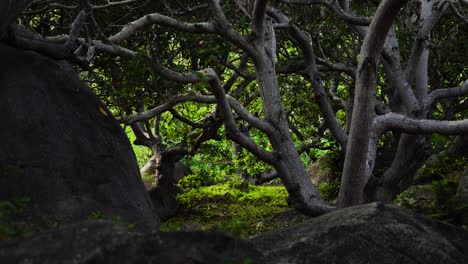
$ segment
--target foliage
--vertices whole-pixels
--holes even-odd
[[[433,181],[431,185],[434,193],[435,193],[435,204],[437,207],[442,206],[448,203],[452,197],[456,194],[456,190],[458,185],[459,184],[452,179],[447,178],[449,177],[443,177],[442,179]]]
[[[183,178],[179,181],[179,186],[186,190],[196,189],[205,186],[209,186],[214,185],[221,182],[217,179],[208,175],[204,175],[199,173],[195,174],[189,175]],[[200,167],[197,168],[200,169]]]
[[[277,53],[278,82],[284,106],[292,127],[297,128],[293,136],[296,145],[310,138],[320,142],[302,154],[301,159],[306,164],[322,156],[329,156],[326,166],[336,175],[342,174],[343,155],[332,135],[326,131],[325,123],[314,96],[328,98],[338,123],[348,132],[349,110],[356,88],[356,75],[326,65],[344,66],[356,70],[362,39],[351,26],[336,15],[336,9],[315,5],[297,5],[284,3],[280,1],[268,1],[269,5],[282,11],[291,21],[310,35],[314,46],[314,60],[318,65],[325,92],[321,95],[315,94],[312,85],[304,78],[302,70],[281,71],[289,67],[305,63],[301,49],[284,30],[275,30]],[[116,116],[124,116],[165,103],[171,96],[183,93],[210,94],[205,85],[176,83],[163,78],[158,70],[153,69],[144,58],[148,54],[169,69],[183,73],[193,72],[206,67],[214,68],[224,84],[235,72],[243,77],[234,82],[230,92],[240,86],[254,70],[252,59],[247,60],[245,67],[239,67],[243,51],[219,35],[182,32],[158,23],[141,29],[125,41],[115,44],[136,52],[137,56],[131,59],[98,53],[89,69],[81,70],[81,75],[90,85]],[[429,92],[437,89],[459,86],[468,76],[463,45],[468,42],[468,31],[462,30],[464,25],[456,16],[446,14],[432,31],[427,44],[430,50],[427,88]],[[233,178],[236,172],[252,176],[272,168],[244,150],[233,156],[231,142],[227,140],[205,142],[196,154],[183,160],[195,173],[183,179],[180,184],[187,190],[223,183]],[[125,25],[150,13],[158,13],[188,23],[210,22],[212,13],[209,8],[193,8],[205,1],[145,1],[112,7],[112,12],[95,8],[93,15],[96,20],[86,25],[86,40],[90,38],[103,41],[96,33],[102,29],[103,36],[111,36],[123,29],[118,25]],[[22,16],[21,21],[43,36],[57,36],[69,33],[71,25],[80,8],[61,9],[53,8],[43,12],[33,12]],[[420,5],[417,1],[409,1],[396,20],[394,29],[398,39],[401,62],[407,65],[419,27]],[[190,146],[196,137],[195,129],[166,112],[161,115],[160,131],[162,143],[166,149],[178,146]],[[445,197],[452,193],[452,180],[446,177],[465,164],[466,160],[455,161],[442,157],[435,166],[423,167],[423,173],[433,180],[434,191],[438,196],[438,205],[443,207]],[[467,99],[444,98],[426,116],[438,120],[461,120],[467,117]],[[231,26],[248,40],[256,37],[251,34],[251,21],[233,1],[219,1]],[[382,175],[392,162],[401,134],[393,131],[379,146],[378,158],[375,164],[374,175]],[[234,97],[251,113],[261,118],[265,117],[264,108],[258,94],[258,83],[253,81]],[[200,122],[206,114],[216,112],[216,106],[190,102],[178,105],[172,108],[182,116],[196,123]],[[389,77],[384,74],[383,67],[379,67],[376,94],[378,100],[396,112],[399,102],[394,97],[394,87],[389,87]],[[350,11],[357,16],[372,17],[379,1],[367,2],[357,1],[351,3]],[[328,201],[334,199],[339,187],[339,180],[321,184],[318,188]],[[270,138],[255,129],[249,129],[248,134],[261,147],[271,151]],[[140,167],[144,165],[152,154],[149,150],[140,146],[133,146]],[[435,134],[431,139],[434,153],[446,148],[448,139]],[[36,0],[31,9],[37,10],[43,4]],[[235,120],[240,127],[248,125],[239,118]],[[402,201],[412,203],[411,197],[401,197]],[[133,142],[135,136],[127,129],[127,133]],[[238,195],[234,190],[228,195]],[[149,121],[149,125],[153,126],[155,121]],[[150,176],[144,181],[153,181]]]
[[[460,202],[453,196],[455,196],[460,176],[466,165],[467,160],[465,157],[455,158],[449,157],[445,152],[429,164],[425,164],[421,169],[420,176],[423,181],[429,183],[428,185],[418,186],[414,187],[417,192],[410,192],[406,191],[399,195],[395,201],[400,205],[442,220],[457,224],[462,224],[466,225],[463,215],[468,214],[468,205]],[[439,137],[435,137],[438,145],[446,145],[445,141]],[[418,191],[424,189],[424,191]]]
[[[182,205],[184,209],[179,215],[162,224],[161,230],[166,231],[183,229],[186,222],[197,222],[203,230],[211,230],[215,229],[224,231],[236,236],[241,236],[248,235],[273,229],[279,227],[272,224],[267,224],[275,214],[282,212],[288,209],[286,200],[288,195],[283,186],[256,186],[244,181],[231,181],[227,183],[193,189],[178,196],[178,200]]]
[[[344,154],[342,150],[341,150],[337,147],[335,142],[330,140],[324,140],[324,145],[329,144],[333,146],[332,150],[324,152],[320,157],[320,158],[323,162],[324,168],[328,169],[329,170],[335,175],[340,175],[342,174],[344,158]]]
[[[433,202],[433,210],[432,217],[454,224],[468,226],[468,203],[458,199],[455,196],[458,184],[453,178],[443,177],[442,179],[438,180],[432,182],[431,186],[435,195],[435,199]]]
[[[439,156],[434,162],[434,163],[430,165],[426,164],[422,166],[420,174],[429,179],[438,180],[442,180],[450,176],[455,172],[462,170],[466,166],[468,159],[463,157],[459,158],[453,158],[449,157],[445,152],[444,154]]]
[[[394,201],[395,204],[401,207],[407,208],[429,216],[433,213],[434,209],[434,205],[435,195],[433,191],[432,186],[428,185],[417,185],[411,187],[407,190],[398,195]]]
[[[396,197],[394,202],[399,206],[411,209],[415,211],[437,219],[457,225],[468,226],[468,204],[459,199],[455,196],[458,184],[456,177],[450,176],[444,176],[436,175],[439,177],[426,185],[419,185],[413,186]]]
[[[93,211],[93,213],[92,211],[88,217],[88,220],[100,220],[105,219],[105,218],[104,214],[100,211]]]
[[[336,180],[328,181],[319,184],[317,187],[318,190],[322,196],[326,201],[330,202],[336,199],[338,196],[339,191],[340,187],[340,183],[339,179],[334,179]]]

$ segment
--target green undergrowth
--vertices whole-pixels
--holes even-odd
[[[406,208],[433,218],[438,220],[463,227],[468,229],[468,203],[460,198],[456,197],[456,192],[458,184],[456,178],[442,177],[440,179],[434,180],[429,184],[412,186],[397,196],[394,202],[398,206]]]
[[[225,232],[238,237],[251,235],[257,233],[279,228],[281,223],[275,223],[272,219],[276,215],[289,209],[286,201],[288,194],[283,186],[256,186],[246,182],[235,181],[211,186],[206,186],[188,191],[177,197],[183,208],[179,214],[161,225],[161,231],[188,230],[216,230]]]

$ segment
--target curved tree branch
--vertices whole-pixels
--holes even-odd
[[[211,69],[206,69],[199,72],[208,78],[207,79],[212,89],[212,91],[217,101],[218,106],[222,114],[223,119],[226,132],[226,136],[249,151],[261,160],[269,164],[275,164],[277,158],[275,154],[267,151],[259,146],[248,136],[240,131],[235,122],[234,117],[232,113],[231,108],[226,95],[219,79],[216,73]]]
[[[443,121],[427,119],[420,119],[410,118],[404,115],[399,114],[395,113],[389,113],[384,115],[376,117],[376,122],[381,124],[383,130],[385,131],[390,130],[402,132],[409,134],[427,134],[438,133],[444,135],[465,135],[468,131],[468,120],[454,121]]]
[[[291,23],[287,30],[289,34],[298,44],[303,53],[304,59],[304,63],[306,66],[305,72],[306,78],[311,84],[314,90],[316,99],[325,121],[332,134],[344,151],[345,147],[346,149],[347,136],[343,128],[339,124],[329,100],[327,96],[321,80],[317,65],[316,66],[311,37],[308,33],[302,31],[295,25]],[[282,22],[287,21],[287,17],[277,9],[269,8],[268,10],[270,15],[274,17],[277,21]]]
[[[447,98],[450,97],[454,97],[463,96],[468,94],[468,80],[466,80],[463,85],[457,87],[442,89],[438,89],[433,91],[427,96],[424,99],[422,108],[427,111],[435,102],[441,99]]]
[[[357,17],[352,15],[348,13],[339,6],[336,1],[316,0],[281,0],[280,2],[293,4],[312,5],[316,4],[325,6],[329,8],[342,20],[351,25],[362,26],[368,26],[370,23],[372,18],[366,17]]]
[[[242,36],[233,28],[228,20],[225,16],[219,4],[220,0],[210,0],[209,2],[212,9],[213,13],[216,23],[216,27],[218,34],[222,36],[233,43],[243,50],[247,52],[252,56],[255,55],[255,51],[249,42]]]
[[[149,14],[127,24],[121,31],[114,35],[108,38],[115,44],[118,44],[124,41],[139,31],[153,24],[163,25],[171,28],[186,32],[193,33],[200,33],[215,34],[218,32],[212,22],[202,23],[185,23],[167,16],[156,13],[152,13],[154,14]]]

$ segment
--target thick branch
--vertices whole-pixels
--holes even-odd
[[[424,20],[421,26],[418,34],[414,41],[413,46],[412,52],[408,61],[405,71],[405,79],[411,84],[414,79],[416,70],[423,52],[427,47],[431,31],[436,25],[439,21],[446,9],[448,5],[444,5],[436,10],[433,10],[431,16]]]
[[[193,33],[204,33],[213,34],[217,33],[214,24],[210,22],[208,23],[185,23],[167,16],[156,13],[146,15],[141,18],[131,22],[124,27],[120,32],[110,37],[109,40],[116,44],[118,44],[124,41],[132,36],[139,31],[153,24],[163,25],[174,29],[186,32]]]
[[[324,89],[316,63],[313,49],[311,36],[309,34],[302,31],[296,26],[294,24],[290,24],[288,31],[289,35],[297,42],[303,53],[304,57],[304,63],[306,66],[305,73],[306,71],[306,77],[313,87],[316,99],[327,126],[342,148],[345,149],[346,147],[347,136],[343,128],[340,126]],[[268,11],[270,15],[274,17],[277,21],[282,22],[287,21],[287,17],[278,10],[269,7]]]
[[[468,94],[468,80],[466,80],[463,85],[456,87],[444,89],[440,89],[432,91],[424,100],[423,103],[423,109],[427,111],[435,102],[441,99],[452,97],[454,97],[463,96]]]
[[[75,50],[78,44],[78,39],[84,24],[85,23],[87,18],[90,13],[89,7],[86,7],[82,10],[81,10],[75,19],[71,27],[68,39],[67,40],[64,45],[65,47],[71,51]]]
[[[247,40],[243,37],[233,28],[228,20],[225,16],[219,4],[220,0],[210,0],[210,6],[212,9],[215,19],[216,23],[216,27],[218,34],[222,36],[226,39],[230,41],[241,49],[247,52],[252,56],[255,55],[255,51]]]
[[[276,170],[268,170],[254,175],[254,178],[253,183],[256,185],[260,185],[271,181],[275,179],[279,178],[279,176]]]
[[[153,71],[158,73],[162,76],[168,79],[176,82],[185,84],[192,83],[196,83],[200,81],[202,81],[201,80],[198,75],[197,75],[193,73],[181,73],[170,69],[161,64],[159,60],[155,57],[145,56]]]
[[[138,2],[140,0],[125,0],[121,1],[117,1],[115,2],[108,1],[108,3],[103,5],[93,5],[92,8],[95,9],[104,9],[108,8],[113,7],[124,5],[126,5]]]
[[[217,99],[213,96],[207,95],[200,95],[189,93],[171,97],[164,103],[156,107],[149,110],[143,111],[139,113],[119,118],[119,121],[126,124],[130,124],[150,119],[172,109],[175,105],[189,101],[194,102],[206,104],[212,104],[217,103]],[[240,117],[254,127],[265,133],[270,133],[273,129],[269,124],[269,123],[257,117],[252,114],[246,109],[236,100],[232,97],[226,94],[226,99],[229,103],[230,108],[234,109],[238,115]]]
[[[252,31],[253,35],[257,38],[263,38],[264,34],[263,35],[264,29],[264,21],[266,8],[268,0],[255,0],[254,6],[252,14]]]
[[[171,97],[164,103],[152,109],[148,110],[135,114],[124,117],[118,119],[123,123],[129,124],[141,121],[148,120],[157,116],[164,112],[168,111],[177,104],[190,101],[195,102],[202,103],[211,104],[216,102],[214,96],[199,95],[189,93]]]
[[[356,86],[350,133],[346,150],[345,160],[339,196],[339,206],[344,207],[361,204],[363,203],[363,192],[369,176],[367,173],[367,159],[371,134],[371,127],[374,117],[375,97],[377,81],[377,70],[378,62],[385,40],[394,20],[400,9],[406,2],[406,0],[385,0],[380,3],[365,37],[360,54],[360,58],[358,66]]]
[[[321,5],[323,5],[329,8],[342,20],[349,24],[359,26],[367,26],[369,25],[372,18],[366,17],[357,17],[352,15],[348,13],[339,6],[335,1],[317,0],[281,0],[281,2],[293,4],[312,5],[316,4]]]
[[[208,81],[212,89],[214,95],[218,103],[218,106],[222,114],[223,119],[226,132],[226,136],[249,151],[257,157],[263,161],[269,164],[273,164],[276,162],[276,158],[274,154],[269,152],[265,150],[259,146],[248,136],[240,131],[237,126],[234,119],[229,102],[223,88],[217,75],[212,69],[206,69],[200,72],[208,77]]]
[[[468,120],[454,121],[442,121],[426,119],[419,119],[409,118],[403,115],[394,113],[388,113],[390,114],[383,115],[376,118],[376,122],[382,124],[384,130],[390,130],[402,132],[409,134],[426,134],[437,133],[445,135],[462,135],[468,133]]]

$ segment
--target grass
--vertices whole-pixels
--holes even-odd
[[[285,223],[277,223],[272,219],[278,214],[287,211],[289,208],[286,201],[288,194],[283,186],[258,186],[252,185],[247,182],[234,181],[222,184],[197,188],[179,195],[178,199],[183,208],[180,213],[173,218],[165,222],[161,226],[161,230],[166,231],[200,229],[203,230],[217,230],[226,232],[237,237],[250,235],[278,228]]]

